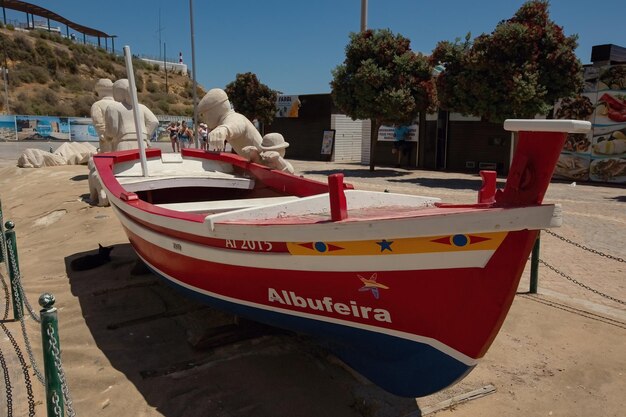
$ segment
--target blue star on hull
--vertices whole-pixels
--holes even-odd
[[[383,240],[379,242],[375,242],[381,247],[381,252],[385,252],[383,251],[388,250],[391,252],[394,250],[391,247],[391,245],[395,242],[391,241],[388,241],[384,239]]]

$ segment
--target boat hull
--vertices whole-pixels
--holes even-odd
[[[485,354],[500,329],[512,303],[522,272],[540,229],[561,225],[559,208],[541,204],[567,133],[586,133],[591,125],[586,121],[507,120],[504,129],[519,131],[518,141],[504,190],[496,190],[495,172],[491,172],[479,194],[479,204],[458,205],[442,204],[425,197],[351,190],[339,174],[331,175],[327,184],[275,171],[231,154],[184,150],[178,162],[146,150],[146,172],[139,178],[138,152],[125,151],[97,156],[93,160],[108,198],[136,252],[155,272],[174,285],[213,306],[258,321],[310,334],[373,382],[395,394],[405,396],[424,396],[441,390],[465,376]]]
[[[397,395],[418,397],[431,394],[453,384],[469,372],[486,351],[498,332],[512,302],[524,266],[537,232],[524,230],[497,234],[499,240],[484,266],[422,269],[417,263],[411,270],[354,269],[350,271],[333,271],[330,257],[319,256],[317,271],[298,270],[295,259],[290,268],[289,254],[263,253],[277,261],[274,268],[248,266],[244,258],[255,254],[170,238],[163,229],[150,229],[148,221],[135,219],[114,206],[134,249],[152,270],[178,288],[212,306],[257,321],[311,335],[322,343],[353,368],[383,388]],[[428,255],[446,264],[445,258],[455,254],[446,248]],[[437,236],[430,240],[442,242],[444,238]],[[472,257],[465,257],[465,262],[472,262]],[[373,255],[363,255],[364,261]],[[384,256],[392,261],[394,255]]]

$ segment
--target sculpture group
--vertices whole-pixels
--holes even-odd
[[[217,88],[208,91],[198,104],[198,122],[205,122],[210,131],[208,135],[208,151],[224,151],[226,142],[230,144],[234,152],[252,162],[258,163],[283,172],[294,173],[292,165],[284,159],[285,150],[289,145],[280,133],[270,133],[262,136],[252,122],[233,109],[225,91]],[[101,79],[96,83],[95,90],[99,98],[91,107],[91,115],[95,129],[99,137],[99,152],[108,152],[138,148],[137,137],[140,135],[148,148],[150,145],[150,139],[159,125],[158,120],[151,110],[140,103],[142,118],[139,134],[135,123],[129,83],[127,79],[121,79],[114,82],[108,79]],[[106,196],[103,191],[92,161],[88,164],[90,171],[89,180],[90,200],[99,206],[109,206]]]

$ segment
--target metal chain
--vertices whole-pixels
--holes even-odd
[[[6,243],[4,231],[4,227],[2,211],[0,209],[0,244],[5,265],[7,276],[10,276],[7,254]],[[3,276],[0,272],[0,278],[5,295],[5,310],[3,314],[3,320],[6,320],[8,318],[9,310],[9,305],[10,299],[9,288]]]
[[[26,328],[23,313],[20,319],[20,324],[24,339],[26,350],[35,375],[40,382],[45,385],[45,380],[35,361],[30,342]],[[19,271],[17,271],[17,264],[14,256],[13,249],[8,249],[14,266],[14,271],[13,290],[16,305],[21,306],[22,304],[22,298],[23,290],[20,285],[19,275]],[[25,296],[23,300],[26,300]]]
[[[10,304],[10,297],[9,288],[5,280],[3,275],[0,273],[0,280],[2,284],[4,294],[5,298],[5,304],[4,311],[2,315],[2,320],[7,320],[9,312]]]
[[[565,278],[575,284],[602,297],[621,304],[626,305],[626,302],[618,299],[609,295],[603,293],[586,285],[567,275],[561,271],[551,265],[550,265],[540,258],[538,261],[559,275]]]
[[[622,258],[603,253],[597,250],[590,248],[559,235],[545,228],[543,231],[565,242],[573,245],[579,248],[590,252],[609,259],[624,263],[626,261]]]
[[[19,291],[15,297],[17,302],[20,297],[22,299],[30,315],[37,323],[41,323],[40,317],[36,314],[34,310],[30,304],[21,283],[21,275],[18,266],[16,257],[13,251],[12,245],[7,245],[11,262],[13,266],[14,278],[14,283],[16,283]]]
[[[52,396],[52,401],[54,405],[53,411],[55,416],[61,416],[62,412],[60,405],[60,399],[56,391],[53,391]]]
[[[45,385],[45,380],[35,361],[34,357],[28,336],[26,328],[23,313],[20,319],[20,324],[22,331],[25,343],[26,350],[34,372],[37,378],[41,383]],[[15,296],[15,301],[17,305],[21,305],[20,293],[17,287],[16,279],[14,281],[14,286],[13,288]]]
[[[17,342],[4,323],[0,323],[0,326],[3,330],[7,337],[10,341],[14,349],[22,368],[25,383],[27,392],[27,397],[29,412],[29,417],[35,417],[35,404],[31,380],[28,371],[28,367],[21,351]]]
[[[49,337],[50,344],[50,348],[53,354],[56,368],[57,369],[62,388],[62,391],[65,403],[66,408],[68,412],[68,417],[74,417],[76,416],[70,394],[69,389],[62,366],[61,357],[61,353],[54,336],[54,330],[50,322],[46,331]]]
[[[9,370],[5,359],[1,349],[0,350],[0,365],[2,368],[5,384],[6,397],[7,409],[7,417],[12,417],[13,413],[12,396],[12,388],[9,374]]]

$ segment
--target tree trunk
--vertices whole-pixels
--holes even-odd
[[[423,170],[425,162],[424,160],[425,156],[426,129],[426,111],[422,110],[419,114],[418,136],[417,151],[417,167]]]
[[[378,135],[378,131],[380,126],[380,122],[376,120],[371,120],[370,144],[370,171],[375,171],[375,154]]]

